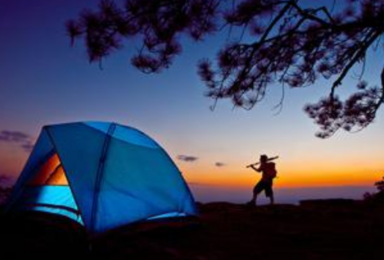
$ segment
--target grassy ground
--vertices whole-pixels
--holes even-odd
[[[74,223],[63,218],[48,216],[43,214],[27,217],[23,215],[3,216],[0,221],[1,246],[7,253],[15,256],[21,253],[41,256],[49,256],[60,251],[60,255],[83,256],[89,259],[194,259],[198,260],[231,259],[384,259],[383,239],[384,235],[384,206],[342,200],[340,201],[328,201],[306,202],[299,206],[287,205],[263,206],[255,208],[227,203],[214,203],[199,205],[201,214],[198,222],[174,222],[167,224],[138,225],[134,227],[124,227],[92,240],[92,250],[90,254],[88,243],[83,229]]]

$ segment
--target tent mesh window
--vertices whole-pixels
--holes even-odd
[[[64,215],[83,224],[80,213],[76,204],[66,176],[66,175],[59,157],[57,153],[51,153],[43,162],[39,164],[31,178],[27,183],[23,196],[24,200],[23,207],[28,208],[33,210],[37,210]]]

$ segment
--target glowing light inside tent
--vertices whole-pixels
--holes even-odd
[[[37,172],[34,177],[30,180],[29,185],[62,185],[67,186],[68,184],[67,177],[66,179],[65,173],[58,156],[57,153],[56,153],[47,159],[45,163],[40,166]]]

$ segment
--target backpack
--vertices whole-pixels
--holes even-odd
[[[277,171],[275,165],[275,163],[271,162],[270,162],[268,163],[267,164],[266,170],[266,174],[269,178],[273,179],[277,177]]]

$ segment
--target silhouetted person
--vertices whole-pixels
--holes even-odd
[[[256,164],[251,164],[246,167],[250,167],[256,171],[262,173],[262,177],[260,181],[256,184],[253,190],[253,195],[252,199],[248,204],[252,205],[256,205],[256,202],[258,194],[262,192],[264,190],[267,197],[269,197],[271,206],[274,202],[273,185],[273,180],[276,176],[277,173],[275,167],[275,163],[271,162],[273,160],[278,158],[278,156],[270,158],[269,159],[267,155],[261,155],[260,158],[260,162]],[[255,165],[259,165],[258,164],[260,165],[257,169]]]

